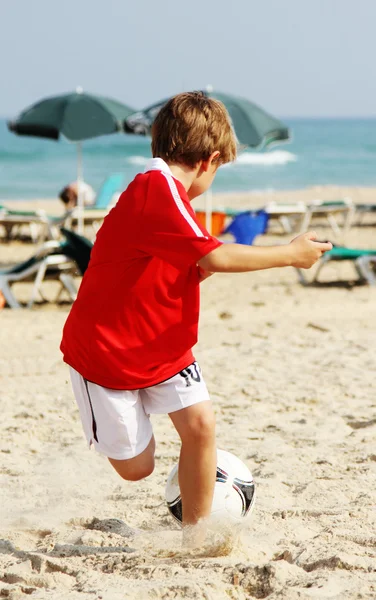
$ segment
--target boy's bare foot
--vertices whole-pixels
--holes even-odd
[[[228,523],[226,524],[220,522],[216,523],[208,519],[202,519],[198,524],[183,526],[183,551],[190,553],[194,552],[195,556],[199,557],[207,557],[226,556],[230,554],[239,542],[241,530],[242,529]]]
[[[183,548],[189,550],[198,549],[203,547],[205,543],[207,532],[207,519],[202,519],[196,524],[191,524],[183,526],[183,535],[182,542]]]

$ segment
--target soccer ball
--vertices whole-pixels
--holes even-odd
[[[217,450],[217,465],[216,480],[211,513],[211,520],[220,520],[228,522],[238,523],[242,521],[245,517],[249,516],[255,500],[255,488],[252,474],[244,463],[234,455],[224,450]],[[182,523],[182,505],[178,480],[178,465],[175,465],[170,474],[167,481],[165,491],[165,497],[169,511],[176,521],[180,524]]]

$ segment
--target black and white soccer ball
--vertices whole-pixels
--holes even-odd
[[[249,517],[255,501],[255,487],[252,474],[248,468],[241,460],[231,453],[223,450],[217,450],[217,467],[216,480],[211,513],[211,520],[238,523]],[[175,465],[170,474],[167,481],[165,491],[165,497],[169,511],[176,521],[180,524],[182,523],[182,505],[178,477],[178,465]]]

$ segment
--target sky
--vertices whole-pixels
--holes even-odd
[[[66,0],[0,0],[0,70],[3,84],[0,88],[0,116],[11,117],[41,98],[70,91],[81,85],[86,91],[113,97],[137,109],[184,90],[203,89],[208,83],[218,90],[248,98],[278,117],[359,117],[376,116],[375,37],[376,0],[208,0]]]

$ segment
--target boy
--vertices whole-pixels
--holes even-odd
[[[149,417],[150,413],[168,413],[181,439],[179,474],[183,511],[183,526],[194,524],[210,514],[216,471],[215,420],[211,401],[199,367],[191,352],[196,342],[199,311],[199,282],[215,272],[241,272],[285,266],[309,268],[331,247],[330,243],[315,242],[315,233],[302,234],[287,245],[275,247],[256,247],[220,243],[197,222],[190,201],[210,188],[219,165],[235,160],[236,142],[226,110],[221,103],[198,92],[180,94],[171,99],[158,114],[152,128],[152,158],[143,174],[137,175],[104,221],[93,248],[90,263],[65,326],[61,348],[66,362],[70,365],[72,384],[88,442],[105,455],[122,478],[135,481],[150,475],[154,468],[155,443]]]

